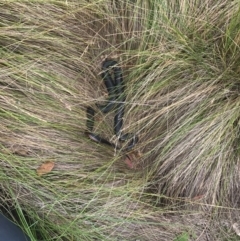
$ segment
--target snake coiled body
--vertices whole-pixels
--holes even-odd
[[[138,141],[138,137],[131,133],[122,134],[124,110],[125,101],[124,86],[121,68],[117,66],[117,62],[113,60],[105,60],[102,64],[102,72],[101,76],[108,92],[108,99],[106,105],[95,104],[101,111],[101,112],[105,114],[113,110],[115,111],[114,122],[114,133],[119,141],[123,142],[128,140],[127,146],[121,150],[126,151],[130,151],[135,146]],[[86,122],[87,129],[86,133],[90,139],[96,142],[106,144],[115,148],[116,149],[122,149],[118,144],[115,144],[103,138],[97,134],[93,133],[94,127],[94,121],[95,111],[92,107],[88,106],[86,109],[87,117],[87,124]]]

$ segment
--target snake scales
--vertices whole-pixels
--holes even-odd
[[[120,149],[123,151],[127,152],[133,149],[133,148],[139,140],[138,136],[132,133],[128,133],[124,134],[122,133],[125,102],[124,86],[122,74],[122,69],[117,66],[117,62],[113,60],[105,60],[102,64],[102,71],[101,76],[108,92],[108,98],[105,105],[96,104],[97,108],[104,114],[108,113],[113,110],[115,111],[114,122],[114,134],[116,135],[118,142],[123,142],[128,141],[128,142],[125,148],[120,148],[119,144],[115,144],[111,142],[97,134],[93,132],[94,128],[95,112],[94,108],[88,106],[86,109],[87,117],[87,121],[86,123],[87,129],[86,133],[90,139],[98,143],[106,144],[116,149]]]

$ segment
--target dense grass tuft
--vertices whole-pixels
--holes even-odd
[[[217,1],[130,0],[124,1],[112,1],[108,0],[94,1],[27,0],[23,1],[5,1],[0,4],[0,117],[1,121],[0,164],[0,202],[2,211],[13,218],[33,240],[142,240],[228,240],[237,240],[232,225],[238,221],[240,199],[238,198],[240,175],[239,151],[240,61],[239,49],[240,39],[239,21],[240,14],[238,1],[223,0]],[[124,162],[124,154],[90,141],[84,134],[86,127],[86,106],[105,101],[107,94],[100,76],[102,60],[107,57],[117,59],[123,70],[127,97],[124,121],[124,132],[133,132],[139,135],[140,141],[136,148],[139,153],[134,161],[137,169],[131,170]],[[113,138],[112,113],[105,115],[97,113],[96,131],[109,139]],[[36,169],[43,163],[50,160],[56,163],[53,171],[41,177],[37,176]]]

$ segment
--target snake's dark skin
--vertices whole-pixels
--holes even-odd
[[[125,98],[124,91],[124,86],[121,68],[117,66],[117,62],[113,60],[105,60],[102,64],[102,72],[101,76],[108,92],[108,99],[106,104],[102,105],[96,104],[96,105],[101,111],[101,112],[105,114],[115,109],[114,124],[114,133],[120,142],[123,142],[129,140],[126,147],[123,149],[116,144],[114,144],[98,135],[98,134],[93,133],[94,127],[94,121],[95,111],[92,107],[88,106],[86,109],[87,115],[87,121],[86,123],[87,129],[86,133],[90,139],[96,142],[108,145],[116,149],[120,149],[127,152],[133,149],[138,141],[138,137],[131,133],[122,134],[123,121],[124,111]]]

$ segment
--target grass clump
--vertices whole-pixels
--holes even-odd
[[[223,240],[236,238],[231,225],[236,222],[239,211],[238,185],[239,181],[239,36],[239,5],[237,1],[223,0],[217,2],[211,1],[160,1],[156,0],[142,1],[37,1],[6,1],[0,4],[0,68],[1,136],[0,149],[1,173],[1,203],[5,212],[14,209],[17,213],[13,216],[33,240],[112,240]],[[135,132],[141,137],[137,149],[143,155],[136,160],[137,170],[129,170],[123,161],[123,155],[103,146],[93,143],[84,136],[86,120],[85,107],[105,100],[106,94],[100,75],[102,59],[106,57],[117,59],[123,70],[127,96],[124,120],[124,132]],[[113,138],[112,113],[105,116],[98,113],[95,131],[109,138]],[[46,161],[55,161],[55,170],[42,177],[36,176],[36,168]]]

